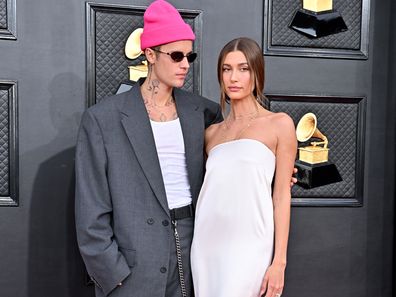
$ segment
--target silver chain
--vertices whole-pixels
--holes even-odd
[[[186,289],[185,285],[183,268],[182,261],[181,247],[180,244],[179,235],[177,231],[177,222],[176,220],[172,220],[172,224],[174,228],[174,232],[176,248],[177,259],[179,276],[180,283],[181,289],[182,297],[187,297]]]

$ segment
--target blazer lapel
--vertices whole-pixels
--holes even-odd
[[[204,128],[203,114],[198,111],[198,106],[188,97],[188,93],[182,92],[178,89],[174,89],[174,96],[183,134],[185,150],[185,154],[188,174],[193,202],[195,204],[199,194],[201,178],[203,167]]]
[[[169,216],[169,211],[164,184],[156,148],[153,134],[149,119],[141,94],[139,84],[135,84],[130,91],[125,93],[126,95],[120,111],[123,115],[123,117],[121,121],[130,142],[135,152],[136,156],[147,179],[153,191],[159,202]]]

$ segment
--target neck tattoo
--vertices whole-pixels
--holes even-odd
[[[157,104],[156,95],[158,94],[160,82],[156,79],[155,79],[151,81],[150,80],[147,89],[151,94],[143,95],[144,103],[150,119],[158,121],[164,122],[176,119],[178,117],[173,98],[171,93],[164,105]]]
[[[147,88],[148,91],[152,92],[152,97],[153,95],[158,93],[159,85],[160,84],[159,80],[155,79],[151,81],[149,81],[149,84]]]

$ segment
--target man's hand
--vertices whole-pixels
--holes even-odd
[[[295,176],[298,171],[298,169],[296,168],[293,169],[293,174],[292,176],[290,185],[291,187],[295,185],[297,181],[297,178]]]

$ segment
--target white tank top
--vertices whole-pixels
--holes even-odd
[[[192,203],[190,185],[188,179],[187,167],[186,163],[184,141],[179,119],[170,121],[162,122],[150,121],[154,137],[160,165],[165,187],[169,209],[181,207]]]

